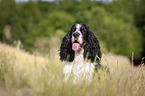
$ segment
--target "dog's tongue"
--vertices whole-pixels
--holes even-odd
[[[80,45],[77,43],[73,43],[72,48],[75,52],[76,51],[79,50]]]

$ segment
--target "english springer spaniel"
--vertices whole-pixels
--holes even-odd
[[[71,29],[64,37],[61,44],[60,49],[60,59],[65,62],[64,69],[63,67],[64,81],[66,81],[70,79],[70,77],[73,81],[73,83],[75,83],[79,81],[84,81],[91,82],[93,78],[95,69],[98,69],[100,66],[99,62],[100,62],[101,57],[101,53],[98,39],[97,38],[90,30],[88,26],[85,24],[74,24]]]

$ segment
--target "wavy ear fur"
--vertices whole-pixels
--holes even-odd
[[[84,48],[84,58],[92,59],[91,60],[91,62],[95,62],[95,61],[99,64],[100,59],[101,61],[101,54],[99,42],[96,36],[89,30],[88,31],[88,35],[87,33],[88,37],[86,41],[86,46]]]
[[[72,49],[71,37],[70,33],[72,32],[68,32],[64,37],[61,44],[60,49],[60,60],[64,61],[68,60],[66,61],[72,62],[74,59],[74,51]]]

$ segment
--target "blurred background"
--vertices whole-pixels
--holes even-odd
[[[0,42],[15,46],[17,45],[21,45],[20,47],[24,50],[35,54],[36,52],[42,54],[48,54],[49,50],[52,46],[59,46],[63,37],[70,29],[73,24],[78,23],[84,23],[89,25],[91,31],[98,37],[100,41],[101,47],[103,53],[110,53],[122,55],[127,56],[131,60],[133,51],[134,53],[134,65],[138,65],[142,62],[143,64],[143,57],[145,57],[145,4],[145,0],[0,0]],[[49,40],[53,41],[50,45],[48,42]]]

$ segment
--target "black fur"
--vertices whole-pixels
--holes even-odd
[[[64,37],[61,44],[60,49],[60,60],[64,61],[68,60],[66,61],[72,62],[74,59],[74,55],[75,53],[72,49],[71,35],[71,32],[68,32]]]
[[[86,42],[86,46],[84,48],[84,58],[86,58],[86,55],[88,59],[91,59],[91,63],[92,61],[93,63],[96,58],[96,61],[98,64],[101,58],[101,53],[98,39],[97,38],[90,30],[88,33],[88,40]]]
[[[90,62],[94,62],[96,59],[96,61],[99,65],[99,61],[101,60],[101,53],[98,39],[97,38],[89,29],[89,27],[85,24],[81,24],[86,30],[84,31],[87,31],[83,33],[84,38],[82,38],[86,41],[86,45],[84,47],[84,59],[86,58],[90,60],[92,61]],[[72,33],[72,30],[73,26],[70,31],[65,35],[62,41],[60,48],[60,58],[62,61],[66,61],[66,60],[70,62],[72,62],[73,61],[75,57],[74,56],[75,53],[72,49],[71,37]]]

